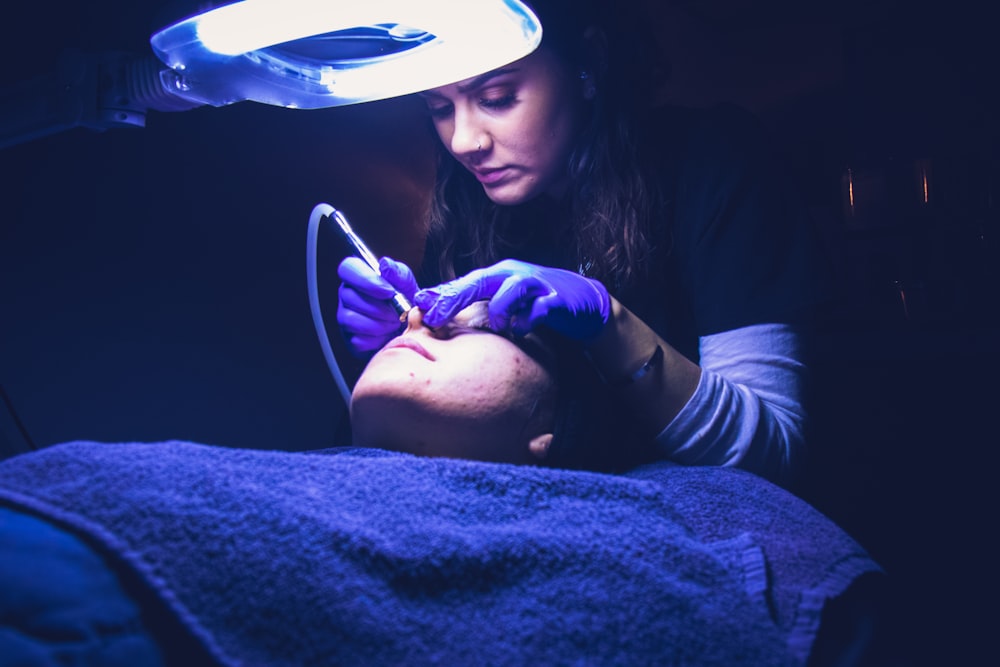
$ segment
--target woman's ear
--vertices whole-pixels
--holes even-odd
[[[529,443],[529,450],[531,455],[536,459],[540,461],[545,459],[548,454],[550,446],[554,437],[552,433],[543,433],[532,438]]]

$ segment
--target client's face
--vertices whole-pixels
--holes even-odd
[[[479,302],[460,312],[452,322],[433,331],[422,325],[422,315],[417,309],[411,310],[406,331],[390,342],[371,359],[354,387],[350,409],[355,444],[425,455],[519,463],[528,463],[543,457],[551,437],[555,381],[548,370],[524,349],[540,342],[529,337],[521,344],[483,328],[486,323],[485,302]]]

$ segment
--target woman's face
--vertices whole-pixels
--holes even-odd
[[[487,196],[498,205],[519,205],[544,193],[557,197],[564,192],[568,178],[568,158],[582,123],[584,104],[583,87],[578,76],[548,50],[542,47],[521,60],[479,76],[422,93],[439,136],[447,150],[480,181]]]
[[[353,389],[350,410],[355,442],[360,445],[427,455],[525,464],[536,460],[529,452],[531,439],[551,429],[554,378],[542,364],[512,341],[484,328],[487,320],[485,302],[479,302],[460,312],[453,321],[432,331],[422,325],[422,314],[416,309],[411,310],[406,331],[386,345],[369,362]],[[525,344],[539,344],[529,337]]]

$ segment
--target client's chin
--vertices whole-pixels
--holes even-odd
[[[492,418],[476,412],[465,413],[455,410],[436,410],[431,407],[402,397],[363,391],[352,396],[350,415],[354,445],[403,452],[421,456],[456,458],[503,463],[524,464],[538,463],[547,448],[544,442],[534,443],[524,435],[513,431],[511,418]]]

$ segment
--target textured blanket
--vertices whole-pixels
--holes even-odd
[[[805,663],[824,603],[876,565],[850,537],[802,501],[753,475],[733,470],[659,465],[621,476],[419,457],[361,449],[298,453],[231,449],[182,442],[119,444],[77,442],[0,462],[0,504],[33,514],[85,538],[116,570],[139,576],[221,665],[437,664],[780,665]]]

